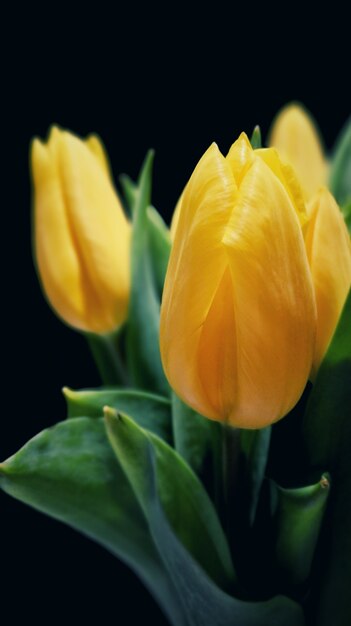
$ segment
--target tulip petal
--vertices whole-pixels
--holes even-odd
[[[79,260],[74,247],[64,204],[64,199],[58,171],[54,162],[51,158],[47,147],[37,139],[32,143],[31,157],[35,191],[35,247],[37,263],[44,289],[50,301],[57,312],[64,320],[76,327],[84,328],[85,314],[85,305],[82,284],[82,274]]]
[[[279,113],[273,124],[270,139],[270,145],[277,148],[282,158],[292,165],[298,176],[304,191],[307,200],[317,191],[320,186],[325,184],[327,173],[327,167],[318,131],[312,120],[311,116],[305,112],[301,106],[293,104],[286,107]]]
[[[307,221],[307,216],[305,204],[301,187],[293,169],[289,164],[282,161],[277,150],[274,148],[267,148],[263,149],[255,150],[255,155],[260,157],[270,168],[282,183],[289,195],[291,201],[297,213],[301,226],[305,225]]]
[[[103,143],[99,136],[95,134],[91,134],[86,138],[85,143],[89,150],[93,153],[104,170],[112,180],[111,169],[107,153]]]
[[[237,184],[239,187],[245,174],[251,165],[254,157],[254,152],[250,142],[246,134],[242,132],[238,139],[232,145],[226,157],[227,160],[230,165]]]
[[[71,229],[84,273],[85,291],[89,305],[90,329],[96,332],[109,332],[125,319],[129,288],[129,263],[130,227],[110,180],[105,171],[97,162],[96,158],[83,142],[68,132],[62,132],[48,144],[52,154],[56,160],[65,197],[65,206]]]
[[[178,200],[174,210],[171,222],[170,229],[170,233],[172,241],[174,240],[177,227],[181,210],[181,206],[184,193],[184,191],[183,191]]]
[[[349,234],[340,210],[332,195],[327,189],[323,188],[312,200],[308,208],[311,217],[306,235],[306,248],[314,285],[317,308],[317,333],[312,375],[314,377],[332,338],[335,329],[351,285],[351,246]]]
[[[236,392],[237,386],[237,361],[236,328],[235,322],[232,281],[228,267],[224,272],[201,330],[197,353],[199,377],[202,384],[202,392],[212,409],[212,415],[216,414],[220,418],[230,415],[233,403],[233,396]]]
[[[166,278],[161,311],[160,342],[163,365],[170,384],[184,401],[204,415],[218,419],[218,411],[214,413],[213,407],[204,396],[202,383],[198,373],[197,352],[202,328],[225,271],[226,259],[221,240],[232,210],[237,192],[236,185],[229,165],[214,143],[202,157],[185,189],[180,213]]]
[[[315,308],[312,283],[300,225],[289,197],[279,180],[258,156],[242,182],[237,202],[223,237],[232,278],[236,332],[237,356],[237,378],[229,421],[234,425],[252,428],[262,427],[277,420],[284,415],[295,405],[302,393],[308,378],[312,362],[315,332]]]

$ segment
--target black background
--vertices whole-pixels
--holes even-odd
[[[171,5],[165,11],[141,14],[139,8],[115,15],[87,13],[87,8],[75,22],[70,12],[52,8],[50,14],[43,14],[32,24],[27,14],[14,15],[4,24],[10,35],[3,58],[3,129],[1,272],[2,315],[1,354],[3,367],[0,430],[0,458],[5,459],[34,434],[64,417],[64,405],[60,390],[64,384],[75,388],[99,385],[99,380],[84,340],[55,317],[40,292],[31,257],[30,228],[30,188],[28,172],[28,147],[32,135],[44,136],[53,121],[83,136],[95,130],[107,145],[115,176],[124,171],[135,177],[148,147],[156,149],[153,202],[168,220],[180,192],[200,156],[214,139],[225,152],[242,129],[248,132],[259,122],[265,134],[275,113],[287,101],[299,99],[314,113],[329,149],[349,113],[350,103],[345,94],[344,53],[342,36],[332,43],[333,23],[323,30],[318,23],[281,16],[280,28],[267,16],[251,15],[235,20],[217,7],[215,14],[202,12],[191,21],[189,15],[179,16]],[[104,550],[77,533],[0,493],[2,598],[1,613],[9,609],[13,622],[32,618],[40,625],[52,620],[84,621],[117,619],[119,624],[138,624],[141,618],[155,625],[165,623],[155,604],[132,573]],[[300,31],[303,22],[307,32]]]

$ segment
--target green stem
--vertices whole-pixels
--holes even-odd
[[[220,430],[215,462],[215,478],[214,476],[216,506],[220,516],[226,534],[229,540],[232,534],[238,493],[238,488],[240,453],[240,430],[229,426],[225,424],[218,424]]]
[[[107,335],[98,335],[90,333],[86,333],[85,335],[93,356],[95,362],[104,385],[128,385],[128,377],[125,364],[122,359],[119,346],[119,332]]]
[[[229,465],[228,435],[228,431],[226,425],[221,425],[221,470],[222,480],[223,502],[223,519],[225,531],[228,537],[230,529],[229,511],[230,493],[230,486]]]

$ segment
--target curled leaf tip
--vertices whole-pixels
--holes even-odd
[[[103,408],[104,417],[108,420],[111,419],[120,419],[122,415],[113,408],[107,405],[106,404]]]
[[[320,480],[320,485],[322,489],[329,489],[330,487],[330,478],[329,474],[323,474]]]
[[[62,390],[61,390],[65,398],[73,398],[75,394],[74,390],[66,386],[62,387]]]
[[[155,156],[155,150],[154,148],[150,148],[147,152],[145,161],[146,160],[148,163],[150,160],[151,164],[150,162],[151,165],[153,161]]]

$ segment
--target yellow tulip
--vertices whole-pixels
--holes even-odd
[[[287,171],[274,150],[253,151],[246,136],[242,133],[225,158],[214,143],[202,157],[184,191],[164,288],[161,312],[160,344],[163,364],[167,378],[178,395],[193,408],[207,417],[241,427],[254,428],[266,426],[284,416],[297,402],[305,386],[311,369],[314,346],[316,316],[313,288],[302,232],[305,215],[295,178],[291,169]]]
[[[326,188],[322,188],[315,196],[307,207],[310,217],[307,228],[306,237],[306,248],[314,285],[317,308],[317,330],[315,350],[312,373],[312,377],[314,377],[331,340],[351,285],[351,246],[349,234],[340,210],[332,195]]]
[[[294,104],[290,104],[283,108],[275,119],[270,135],[270,145],[276,148],[283,159],[292,165],[298,176],[304,192],[305,199],[308,200],[322,185],[326,184],[327,172],[327,165],[320,139],[318,131],[312,119],[309,115],[301,106]]]
[[[97,137],[93,136],[84,141],[70,133],[53,126],[47,144],[35,139],[32,146],[31,158],[34,186],[34,221],[35,251],[39,273],[44,290],[53,308],[62,319],[70,325],[80,330],[103,334],[113,331],[126,319],[130,286],[130,227],[111,181],[104,149]]]
[[[179,219],[183,195],[183,193],[182,193],[178,200],[178,201],[174,210],[170,227],[170,235],[173,242]]]

